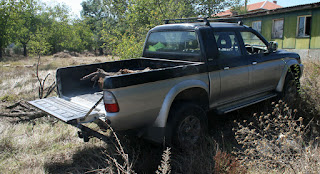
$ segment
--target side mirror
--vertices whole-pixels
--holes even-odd
[[[278,47],[278,43],[274,41],[270,41],[272,42],[269,42],[269,44],[268,48],[269,52],[273,52],[277,51]]]

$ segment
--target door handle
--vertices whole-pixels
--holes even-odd
[[[254,61],[253,63],[252,61],[252,65],[256,65],[258,63]]]
[[[231,68],[228,67],[224,67],[224,70],[229,70]]]

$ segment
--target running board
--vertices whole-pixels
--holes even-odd
[[[247,98],[247,99],[242,100],[225,105],[221,107],[216,108],[218,114],[223,114],[234,111],[238,109],[240,109],[246,107],[250,105],[255,104],[260,102],[274,97],[278,95],[275,93],[268,93],[266,94],[262,94]]]

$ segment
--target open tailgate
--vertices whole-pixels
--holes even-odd
[[[99,118],[100,113],[98,111],[94,110],[87,116],[89,117],[84,118],[85,116],[93,105],[84,106],[78,103],[77,103],[60,98],[56,97],[49,97],[51,98],[40,99],[32,101],[29,101],[30,104],[49,114],[50,115],[55,117],[67,123],[73,124],[80,123],[91,122]]]

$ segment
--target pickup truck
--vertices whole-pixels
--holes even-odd
[[[101,138],[100,134],[91,133],[84,124],[90,122],[109,125],[116,131],[133,130],[137,135],[156,142],[163,142],[175,144],[179,146],[189,146],[198,143],[201,137],[207,131],[207,111],[213,110],[218,114],[224,114],[278,96],[290,101],[296,99],[299,82],[303,69],[299,54],[278,50],[276,42],[268,42],[265,38],[252,28],[239,23],[211,22],[207,18],[196,22],[174,23],[168,23],[155,27],[148,32],[145,42],[142,57],[133,59],[61,68],[57,69],[56,76],[58,96],[29,102],[36,107],[65,122],[80,128],[79,137],[84,137],[85,140],[93,136]],[[99,68],[107,72],[116,72],[124,68],[132,70],[142,70],[149,67],[150,71],[140,71],[136,73],[108,76],[104,77],[101,87],[91,80],[79,80],[83,77],[97,70]]]

